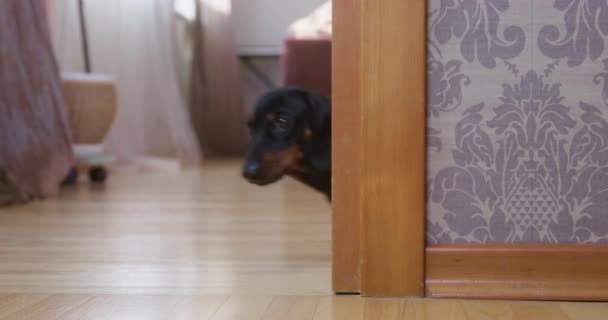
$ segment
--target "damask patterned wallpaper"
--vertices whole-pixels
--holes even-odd
[[[608,243],[608,0],[430,0],[428,39],[428,73],[429,77],[428,110],[428,214],[427,239],[429,244],[484,243]]]

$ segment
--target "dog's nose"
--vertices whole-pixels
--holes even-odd
[[[254,179],[258,177],[260,173],[260,165],[257,163],[248,163],[244,168],[243,172],[243,176],[247,179]]]

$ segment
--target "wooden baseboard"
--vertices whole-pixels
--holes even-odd
[[[517,300],[553,300],[608,301],[608,245],[519,245],[515,246],[489,245],[466,245],[464,246],[434,246],[426,248],[426,293],[428,297],[439,298],[510,299]]]

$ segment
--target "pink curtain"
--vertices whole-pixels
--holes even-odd
[[[247,144],[246,113],[242,97],[240,69],[233,42],[230,0],[196,0],[197,12],[194,28],[193,37],[194,47],[191,80],[191,98],[190,109],[195,130],[206,155],[239,155],[244,153]]]
[[[200,146],[191,124],[187,100],[180,86],[176,50],[174,43],[174,9],[172,0],[88,0],[83,2],[90,45],[90,54],[93,73],[111,76],[115,81],[118,97],[118,112],[112,127],[104,142],[105,152],[116,157],[115,167],[134,169],[177,169],[200,162]],[[62,73],[82,73],[84,69],[77,1],[62,0],[53,2],[52,15],[53,40],[57,57]]]
[[[0,157],[0,205],[46,196],[56,192],[71,163],[71,142],[59,73],[52,51],[43,1],[35,0],[2,0],[0,4],[0,89]]]

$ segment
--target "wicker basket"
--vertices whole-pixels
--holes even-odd
[[[73,73],[63,75],[63,81],[64,93],[66,100],[73,140],[73,144],[96,145],[101,144],[105,138],[113,124],[117,111],[117,95],[115,87],[114,80],[109,76],[98,74]]]

